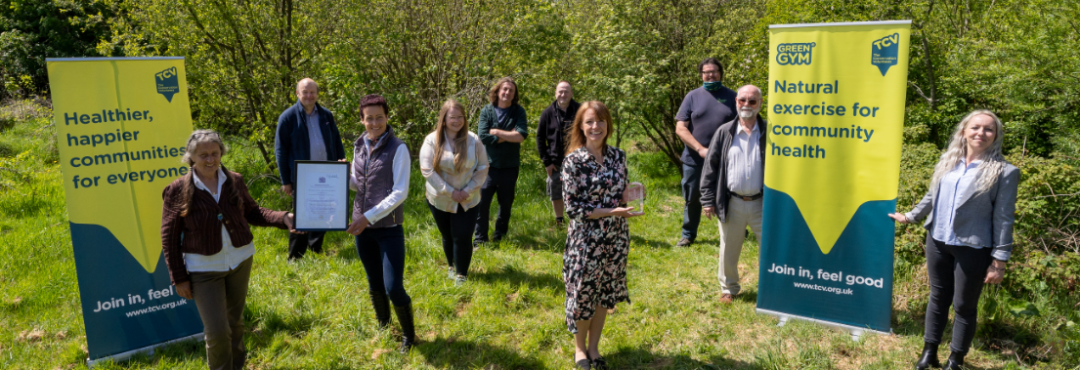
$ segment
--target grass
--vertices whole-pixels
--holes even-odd
[[[458,287],[445,277],[445,263],[435,227],[421,193],[422,180],[414,163],[411,192],[405,206],[407,245],[405,284],[414,302],[420,344],[407,356],[396,353],[399,330],[377,331],[365,276],[350,235],[329,233],[324,255],[310,255],[298,264],[286,263],[287,237],[282,230],[255,228],[257,250],[246,311],[248,369],[563,369],[572,367],[573,344],[563,320],[562,252],[566,233],[555,229],[550,206],[543,193],[543,172],[534,152],[527,147],[509,237],[500,244],[489,244],[475,254],[468,284]],[[631,177],[648,187],[647,215],[631,221],[632,240],[628,275],[632,304],[623,304],[609,317],[600,350],[615,369],[908,369],[922,348],[922,320],[927,294],[925,268],[897,262],[893,335],[869,335],[855,343],[848,334],[796,320],[778,328],[776,318],[755,313],[758,248],[751,238],[739,261],[745,289],[732,306],[718,304],[716,221],[703,221],[698,242],[690,248],[674,248],[682,219],[678,173],[661,155],[631,151]],[[20,120],[3,130],[0,139],[0,369],[85,369],[85,338],[54,133],[46,112]],[[100,369],[205,369],[204,351],[201,341],[171,345],[121,363],[104,363]],[[1002,340],[981,329],[967,361],[976,369],[1024,368],[1011,353],[989,344]],[[251,179],[266,171],[256,148],[234,139],[224,163]],[[259,178],[252,185],[252,193],[266,208],[285,209],[288,204],[272,178]],[[1063,356],[1034,364],[1043,368],[1075,368]]]

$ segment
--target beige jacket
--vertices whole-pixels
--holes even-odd
[[[468,132],[466,149],[467,157],[460,172],[455,171],[453,149],[452,144],[444,139],[442,160],[437,166],[433,163],[435,151],[436,134],[434,132],[426,136],[420,151],[419,162],[421,172],[426,180],[425,190],[427,201],[441,211],[452,213],[457,213],[458,205],[452,198],[453,191],[462,190],[470,195],[462,205],[464,211],[476,206],[480,201],[480,189],[487,177],[489,163],[485,149],[475,133]]]

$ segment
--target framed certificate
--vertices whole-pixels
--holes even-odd
[[[349,212],[351,207],[347,200],[350,162],[324,161],[296,161],[295,208],[295,228],[300,231],[332,231],[345,230],[348,225]]]
[[[635,211],[631,214],[644,214],[645,210],[645,189],[644,185],[638,182],[631,182],[627,187],[626,191],[627,193],[625,197],[630,206],[636,206]],[[633,204],[634,201],[637,201],[637,204]]]

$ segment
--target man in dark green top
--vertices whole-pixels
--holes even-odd
[[[492,241],[498,242],[507,234],[520,164],[520,143],[524,141],[528,134],[526,111],[518,104],[519,96],[517,86],[511,77],[506,77],[497,81],[487,95],[491,104],[484,107],[480,113],[477,133],[486,150],[489,161],[488,177],[481,190],[481,197],[474,234],[474,240],[476,244],[488,242],[489,212],[493,197],[498,196],[499,207]]]

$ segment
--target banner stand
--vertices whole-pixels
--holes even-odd
[[[149,346],[120,353],[96,359],[87,358],[87,365],[90,369],[101,362],[110,361],[116,363],[124,361],[135,355],[142,353],[152,356],[155,348],[176,343],[191,341],[202,341],[204,337],[204,333],[199,333],[159,343]]]
[[[858,342],[862,338],[864,334],[871,333],[887,335],[893,334],[890,332],[884,332],[867,328],[853,326],[827,321],[795,315],[764,309],[757,308],[755,313],[764,314],[777,317],[779,320],[778,327],[782,327],[791,319],[796,319],[809,322],[828,327],[838,330],[850,333],[851,337],[854,342]]]

